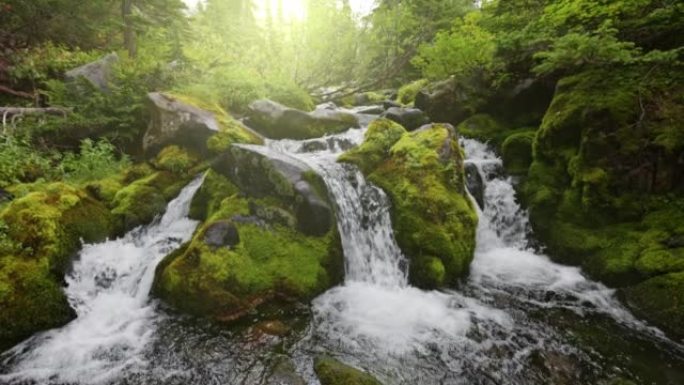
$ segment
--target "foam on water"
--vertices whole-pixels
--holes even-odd
[[[147,364],[140,354],[154,336],[156,315],[154,303],[149,301],[148,295],[154,278],[154,269],[161,259],[190,238],[198,223],[187,218],[190,201],[204,179],[198,178],[182,190],[178,197],[169,204],[163,217],[150,226],[135,229],[120,239],[84,246],[73,268],[73,272],[67,276],[66,294],[78,317],[65,327],[40,334],[15,347],[3,364],[11,367],[10,374],[0,375],[0,383],[24,380],[55,383],[60,382],[86,384],[107,383],[128,371],[143,369]]]

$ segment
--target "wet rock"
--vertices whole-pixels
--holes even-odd
[[[381,116],[384,117],[400,124],[410,131],[412,131],[426,124],[429,120],[425,114],[421,110],[413,108],[409,108],[391,107]]]
[[[265,334],[273,336],[281,337],[286,335],[290,330],[290,329],[286,324],[281,321],[277,320],[271,320],[269,321],[264,321],[256,325],[256,329]]]
[[[383,102],[383,106],[384,110],[387,110],[394,107],[400,108],[403,106],[399,103],[395,102],[392,100],[387,100]]]
[[[248,110],[248,119],[246,123],[252,128],[266,137],[274,139],[305,139],[321,137],[327,134],[339,133],[353,127],[359,127],[358,118],[353,114],[343,111],[320,108],[310,113],[290,108],[269,100],[259,100],[250,104]]]
[[[104,92],[109,92],[109,83],[111,79],[114,66],[118,63],[119,59],[118,55],[115,53],[111,53],[96,61],[89,63],[66,72],[65,74],[65,78],[68,83],[74,83],[79,79],[84,79],[90,82],[96,88]]]
[[[374,115],[381,115],[386,109],[382,106],[370,106],[372,107],[367,107],[357,110],[357,113],[361,114]]]
[[[382,385],[379,381],[369,374],[344,364],[333,358],[325,356],[320,356],[315,359],[314,366],[314,370],[322,385]]]
[[[209,246],[216,248],[225,247],[231,248],[239,244],[240,238],[237,227],[229,221],[223,220],[210,224],[206,229],[204,235],[204,243]]]
[[[288,357],[283,356],[275,359],[275,362],[267,379],[264,385],[306,385],[306,383],[297,372],[292,360]]]
[[[484,185],[482,177],[476,165],[471,163],[465,163],[465,171],[466,183],[468,190],[475,200],[480,208],[484,210]]]
[[[201,154],[207,153],[207,139],[221,131],[219,123],[213,113],[185,103],[165,94],[155,92],[147,95],[150,103],[151,120],[143,139],[143,148],[146,154],[153,155],[169,144],[180,144],[187,148],[191,148]]]
[[[333,213],[325,192],[324,184],[311,168],[301,162],[294,159],[260,146],[242,145],[235,145],[216,161],[213,167],[216,171],[225,176],[249,196],[256,198],[262,198],[270,196],[277,197],[290,205],[295,213],[297,222],[297,229],[305,234],[316,236],[328,233],[333,223]],[[316,189],[311,183],[317,183]]]
[[[459,83],[453,78],[430,85],[429,88],[419,91],[414,102],[415,107],[425,112],[432,122],[447,122],[456,125],[477,111],[483,100],[482,96],[488,92],[487,89],[477,83],[468,85]]]

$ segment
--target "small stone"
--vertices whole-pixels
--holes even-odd
[[[209,225],[207,229],[205,230],[204,243],[215,248],[226,247],[231,248],[239,244],[240,240],[238,229],[231,221],[218,221]]]

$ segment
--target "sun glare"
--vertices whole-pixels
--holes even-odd
[[[259,0],[261,13],[265,18],[269,5],[271,10],[273,18],[277,18],[281,11],[285,20],[303,20],[306,16],[306,9],[304,0]]]

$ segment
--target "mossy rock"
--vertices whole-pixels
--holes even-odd
[[[202,156],[209,156],[234,143],[261,143],[262,139],[256,134],[245,127],[238,122],[216,104],[201,101],[182,95],[158,93],[151,93],[147,95],[150,103],[151,120],[143,140],[144,151],[149,156],[153,156],[169,145],[176,145],[184,147]]]
[[[397,93],[397,102],[405,105],[409,105],[413,104],[419,92],[423,89],[428,85],[428,81],[425,79],[420,79],[400,87]]]
[[[48,259],[33,260],[11,255],[0,257],[0,311],[0,351],[4,351],[35,333],[41,331],[62,326],[76,317],[75,312],[71,309],[62,289],[54,275],[50,271]]]
[[[439,124],[430,126],[414,132],[401,134],[396,124],[383,120],[377,120],[371,124],[363,144],[340,158],[340,160],[357,164],[371,182],[383,189],[392,201],[391,215],[396,238],[402,250],[410,260],[410,281],[417,286],[424,288],[435,288],[456,284],[459,278],[468,273],[475,246],[475,235],[478,219],[473,205],[466,192],[462,151],[458,144],[453,127]]]
[[[536,130],[528,130],[510,135],[505,139],[502,145],[502,156],[505,168],[508,173],[514,175],[526,175],[533,160],[533,142],[536,134]]]
[[[649,279],[633,287],[624,289],[623,293],[627,303],[637,316],[647,319],[651,323],[667,332],[672,336],[678,339],[684,339],[684,272],[677,272],[664,275]]]
[[[378,380],[369,374],[344,364],[333,358],[325,356],[320,356],[315,359],[314,365],[314,369],[317,376],[322,385],[383,385]]]
[[[0,221],[5,225],[0,229],[3,246],[0,255],[0,330],[0,350],[7,348],[36,332],[63,325],[75,317],[62,290],[60,283],[71,262],[71,258],[78,250],[82,241],[91,243],[101,241],[115,231],[115,221],[105,205],[78,188],[61,183],[52,183],[44,186],[15,200],[5,207],[0,214]]]
[[[222,321],[235,321],[260,306],[277,298],[286,298],[296,301],[308,301],[343,280],[343,260],[340,241],[335,228],[319,236],[306,235],[283,223],[296,216],[291,208],[274,197],[251,198],[240,192],[239,188],[218,173],[210,171],[192,204],[194,215],[207,218],[206,222],[196,233],[191,242],[181,250],[167,257],[158,267],[154,287],[154,292],[177,309],[191,314],[210,317]],[[213,247],[205,244],[205,233],[216,223],[229,223],[237,234],[238,244],[224,247]]]

